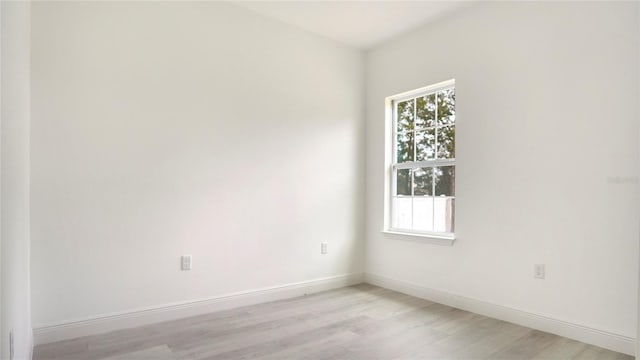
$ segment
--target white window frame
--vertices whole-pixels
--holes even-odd
[[[385,98],[385,202],[384,227],[383,232],[392,236],[409,236],[418,237],[425,240],[430,243],[442,245],[452,245],[456,238],[455,233],[447,232],[423,231],[410,229],[396,228],[392,228],[392,207],[394,192],[396,185],[396,180],[393,175],[395,170],[400,169],[409,169],[423,167],[456,166],[456,159],[438,159],[401,163],[397,163],[396,156],[397,129],[395,115],[395,108],[397,103],[406,100],[429,94],[446,89],[455,88],[455,80],[453,79]],[[458,117],[456,113],[456,121],[455,125],[457,128]],[[453,217],[455,220],[455,207]],[[414,153],[416,148],[414,145]]]

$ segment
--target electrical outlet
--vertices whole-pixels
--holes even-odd
[[[190,255],[183,255],[181,258],[181,270],[186,271],[188,271],[192,269],[192,256]]]
[[[543,264],[535,264],[534,267],[534,278],[539,279],[545,279],[545,265]]]
[[[327,254],[327,251],[328,243],[324,242],[322,243],[321,244],[321,254]]]
[[[14,335],[12,329],[9,333],[9,360],[13,360],[14,358]]]

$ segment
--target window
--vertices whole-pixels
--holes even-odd
[[[387,99],[388,113],[392,119],[391,124],[392,130],[386,133],[391,137],[387,143],[392,145],[388,152],[391,156],[388,169],[390,177],[387,190],[390,197],[388,204],[386,227],[389,231],[453,238],[455,226],[455,84],[453,80],[395,96]]]

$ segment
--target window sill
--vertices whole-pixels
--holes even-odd
[[[437,245],[446,246],[452,246],[456,239],[455,236],[431,234],[418,233],[406,232],[395,230],[383,230],[382,233],[396,238],[403,239],[408,239],[417,240],[421,242]]]

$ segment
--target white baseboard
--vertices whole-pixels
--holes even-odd
[[[36,345],[71,339],[84,336],[91,335],[167,321],[255,304],[300,296],[307,294],[358,284],[363,281],[363,273],[354,273],[317,279],[271,287],[223,295],[209,298],[140,309],[119,313],[109,314],[88,318],[34,327],[34,340]]]
[[[636,339],[629,337],[600,330],[523,311],[441,291],[408,282],[369,273],[365,273],[365,282],[382,287],[432,301],[486,316],[569,338],[633,356],[635,353]]]

